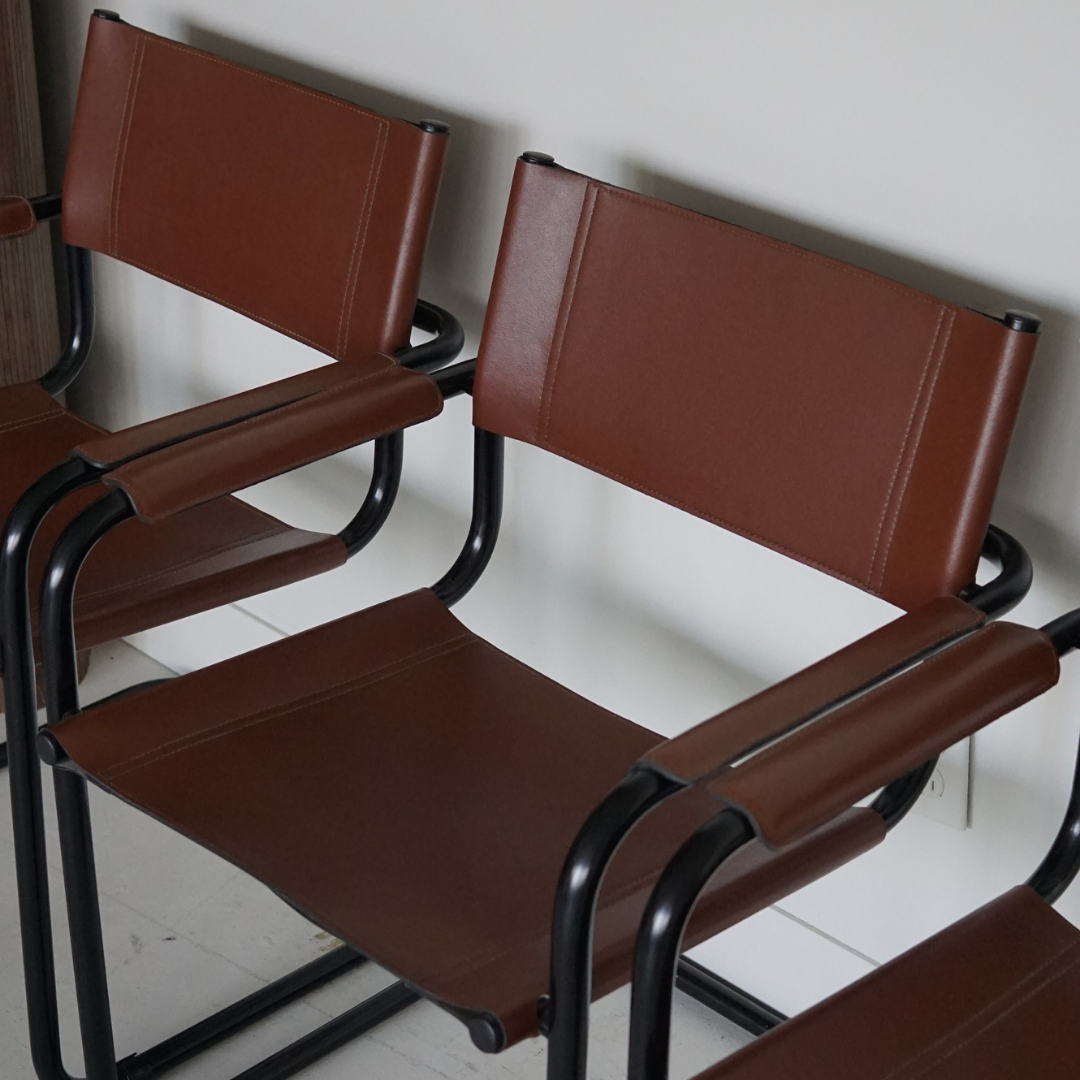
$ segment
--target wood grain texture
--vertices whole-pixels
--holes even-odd
[[[0,243],[0,386],[38,378],[54,364],[60,349],[53,264],[48,226],[30,235]],[[0,192],[29,198],[45,193],[45,175],[29,0],[0,0]]]

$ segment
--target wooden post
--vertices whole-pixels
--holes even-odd
[[[51,367],[61,353],[49,226],[42,226],[32,235],[0,242],[0,386],[37,379]],[[45,193],[45,174],[29,0],[0,0],[0,194],[11,194],[31,198]]]

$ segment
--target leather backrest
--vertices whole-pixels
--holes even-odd
[[[971,582],[1036,338],[850,265],[559,168],[520,160],[515,177],[480,350],[474,394],[474,422],[484,428],[541,446],[873,592],[908,610]]]
[[[447,137],[232,63],[115,20],[91,17],[64,185],[63,230],[67,243],[106,253],[212,299],[340,359],[406,346]]]

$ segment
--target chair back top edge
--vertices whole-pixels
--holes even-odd
[[[518,161],[478,358],[473,419],[483,428],[540,446],[836,576],[909,610],[938,596],[955,595],[973,580],[992,502],[1038,336],[833,259],[546,163]]]
[[[63,231],[67,243],[105,253],[227,306],[340,360],[372,351],[392,352],[408,343],[420,271],[447,141],[445,136],[172,41],[111,18],[91,17],[64,182]]]

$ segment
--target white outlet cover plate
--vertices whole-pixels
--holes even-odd
[[[969,795],[971,752],[971,739],[968,738],[944,751],[940,756],[934,773],[926,788],[914,807],[914,812],[960,830],[967,829],[969,818]]]

